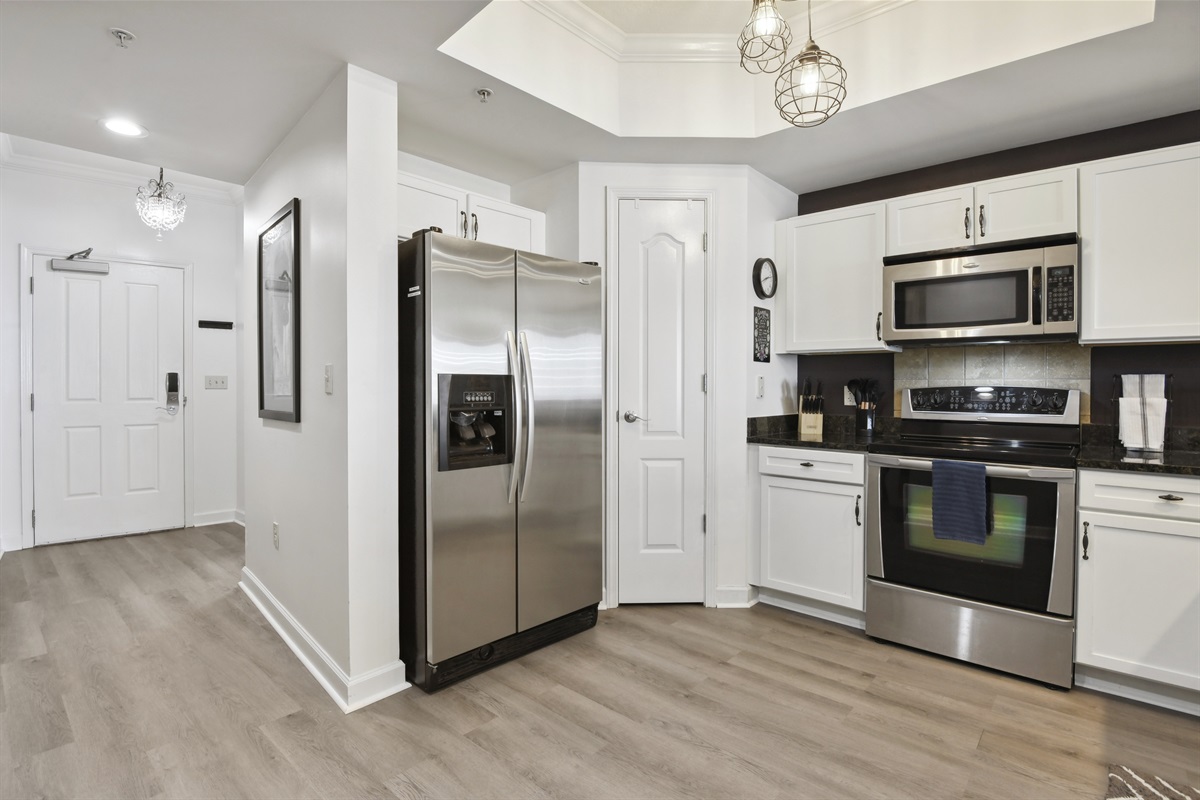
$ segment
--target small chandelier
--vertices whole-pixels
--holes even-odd
[[[813,127],[826,121],[839,110],[845,97],[847,73],[839,59],[818,47],[812,39],[811,28],[811,0],[808,2],[808,40],[804,48],[784,67],[776,81],[776,106],[784,120],[797,127]]]
[[[776,9],[776,0],[753,0],[752,12],[738,39],[741,67],[750,73],[771,73],[779,71],[787,59],[787,51],[792,42],[791,29]]]
[[[186,211],[186,197],[182,194],[173,192],[174,184],[163,180],[163,170],[161,167],[158,180],[151,179],[146,186],[138,188],[136,200],[136,207],[141,220],[147,225],[158,232],[156,239],[162,241],[162,231],[175,229],[183,219]]]

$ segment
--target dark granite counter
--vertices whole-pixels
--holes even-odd
[[[774,446],[841,450],[866,452],[872,442],[877,442],[894,435],[894,419],[878,417],[876,421],[877,430],[870,435],[854,430],[854,417],[826,415],[823,422],[823,432],[818,436],[807,436],[803,438],[798,433],[796,415],[789,414],[772,417],[748,418],[747,443]]]
[[[1098,445],[1091,445],[1082,447],[1078,461],[1078,469],[1102,469],[1186,475],[1200,475],[1200,453],[1193,451],[1167,451],[1161,458],[1149,459],[1138,459],[1127,456],[1124,448],[1120,446]]]

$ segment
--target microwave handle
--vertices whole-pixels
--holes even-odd
[[[1032,294],[1032,325],[1042,326],[1043,315],[1042,302],[1043,297],[1042,284],[1042,267],[1038,266],[1032,268],[1033,275],[1032,276],[1033,287]]]

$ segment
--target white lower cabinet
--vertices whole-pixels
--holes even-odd
[[[1200,477],[1081,470],[1080,493],[1076,663],[1200,691],[1200,519],[1193,514],[1178,519],[1180,506],[1200,491]],[[1148,513],[1118,513],[1133,507]]]
[[[865,457],[861,454],[838,451],[761,447],[760,584],[765,587],[857,611],[863,610],[865,493],[863,489]],[[805,470],[814,470],[814,479],[789,477]]]

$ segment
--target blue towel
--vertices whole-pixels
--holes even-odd
[[[935,538],[955,540],[983,545],[986,541],[987,529],[987,509],[986,468],[983,464],[961,461],[934,460],[932,468],[933,502],[933,531]]]

